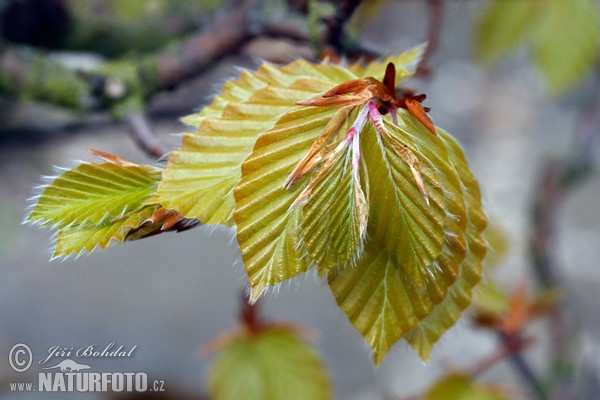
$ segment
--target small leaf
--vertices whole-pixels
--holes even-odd
[[[462,373],[453,373],[438,380],[427,392],[421,399],[424,400],[436,400],[440,399],[451,400],[505,400],[513,397],[508,395],[512,393],[514,396],[514,391],[509,391],[501,387],[488,384],[481,384],[474,382],[472,378]]]
[[[114,242],[122,242],[136,240],[168,231],[181,231],[189,229],[197,225],[199,221],[183,219],[177,212],[170,210],[165,210],[155,205],[144,206],[121,217],[105,220],[99,224],[84,223],[65,226],[60,228],[57,235],[52,259],[73,254],[79,255],[84,251],[91,252],[98,246],[104,249]]]
[[[132,164],[125,165],[115,162],[107,162],[97,164],[85,163],[65,172],[45,188],[26,221],[59,227],[83,223],[100,224],[109,219],[123,216],[128,212],[139,208],[147,199],[153,195],[160,177],[160,169],[152,166]]]
[[[122,217],[111,219],[106,219],[102,222],[97,224],[87,223],[66,226],[59,229],[52,258],[67,256],[73,253],[79,254],[83,251],[91,252],[97,245],[104,249],[108,246],[111,241],[124,242],[129,232],[139,227],[152,216],[154,207],[144,207],[140,211],[131,213]]]
[[[480,23],[477,38],[477,54],[482,61],[491,64],[500,60],[521,41],[526,41],[531,45],[534,63],[542,73],[550,89],[555,93],[561,93],[571,88],[587,76],[599,59],[600,35],[600,15],[597,3],[592,0],[579,0],[516,1],[495,0],[486,11]]]
[[[513,293],[509,294],[503,291],[496,285],[492,282],[488,282],[483,288],[478,291],[474,307],[477,314],[474,319],[478,325],[494,329],[508,336],[514,336],[523,330],[526,325],[533,319],[553,308],[559,302],[562,297],[562,292],[557,288],[549,289],[537,295],[531,299],[526,286],[523,282]]]
[[[58,230],[54,247],[52,258],[67,256],[74,253],[78,255],[85,251],[90,252],[97,247],[106,248],[111,242],[121,242],[138,239],[169,230],[186,230],[196,225],[199,221],[186,219],[174,210],[165,210],[156,205],[147,205],[146,201],[154,195],[161,171],[158,167],[137,164],[123,158],[95,150],[90,151],[107,162],[101,163],[85,163],[63,173],[45,188],[26,221],[49,226]]]
[[[526,34],[534,28],[535,24],[536,12],[540,7],[535,1],[511,1],[499,0],[491,3],[485,11],[478,24],[476,36],[476,56],[484,63],[489,65],[497,63],[519,44],[519,41],[526,37]]]
[[[302,341],[292,331],[274,328],[254,334],[241,334],[220,351],[215,362],[209,372],[207,384],[211,396],[216,400],[235,400],[242,399],[255,400],[332,399],[332,391],[328,374],[317,353]]]
[[[347,264],[361,254],[365,238],[368,210],[365,195],[360,185],[354,178],[352,173],[350,153],[346,152],[340,157],[332,161],[334,165],[312,190],[311,199],[303,208],[303,216],[302,233],[305,244],[310,257],[318,266],[320,276],[324,275],[329,269],[341,264]]]
[[[589,0],[573,0],[569,1],[553,0],[547,2],[547,6],[541,11],[539,27],[534,34],[533,41],[533,56],[536,64],[543,74],[551,90],[556,93],[562,93],[575,85],[585,78],[599,59],[600,37],[600,16],[597,2]]]

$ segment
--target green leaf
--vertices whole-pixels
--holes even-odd
[[[503,388],[487,384],[479,384],[473,381],[473,379],[466,375],[461,373],[453,373],[438,380],[426,393],[421,399],[424,400],[435,400],[439,399],[454,400],[505,400],[513,397],[508,395],[508,391]]]
[[[216,400],[235,400],[239,399],[258,400],[328,399],[332,398],[332,390],[327,372],[317,353],[300,339],[290,330],[273,328],[256,334],[242,334],[220,352],[209,372],[207,384],[211,396]]]
[[[561,93],[571,88],[585,78],[599,59],[600,39],[600,16],[597,2],[586,0],[576,0],[566,1],[555,0],[549,1],[545,9],[541,12],[539,26],[533,37],[533,56],[536,64],[543,74],[551,90],[556,93]]]
[[[161,224],[153,224],[149,222],[157,207],[155,206],[147,206],[118,218],[110,219],[106,219],[99,224],[85,223],[61,227],[58,232],[52,259],[65,256],[72,254],[79,254],[83,251],[92,252],[97,245],[104,249],[112,242],[123,242],[130,239],[130,233],[139,228],[146,223],[153,225],[153,229],[160,229]]]
[[[109,219],[123,216],[128,212],[137,209],[149,198],[154,194],[160,175],[160,169],[155,167],[130,163],[124,165],[116,162],[107,162],[97,164],[85,163],[62,174],[46,187],[25,221],[58,227],[84,223],[95,224],[100,224]]]
[[[427,178],[428,171],[424,173],[427,190],[431,197],[431,210],[423,209],[417,214],[421,218],[433,218],[436,203],[442,202],[440,210],[443,216],[433,234],[416,231],[417,238],[400,237],[415,228],[401,223],[403,217],[388,215],[395,205],[382,203],[381,199],[394,197],[377,190],[378,185],[388,191],[391,186],[385,183],[386,171],[393,165],[393,150],[386,149],[387,159],[373,152],[373,160],[368,159],[368,144],[363,148],[371,182],[371,215],[384,212],[378,221],[375,217],[371,218],[367,254],[352,268],[346,267],[331,272],[328,277],[331,289],[339,305],[348,315],[350,320],[373,348],[375,363],[380,363],[391,346],[406,333],[412,346],[424,360],[428,359],[431,346],[456,320],[469,303],[471,289],[479,280],[481,266],[473,261],[484,255],[474,256],[467,252],[467,241],[480,242],[480,231],[485,225],[485,215],[481,212],[480,203],[464,195],[457,170],[466,175],[471,190],[478,195],[477,183],[469,181],[470,173],[464,160],[458,164],[452,145],[457,145],[442,131],[440,138],[425,133],[425,128],[418,126],[408,113],[401,113],[398,128],[389,121],[384,121],[388,129],[402,140],[403,129],[422,134],[412,136],[411,147],[436,167],[437,178]],[[420,245],[431,241],[440,233],[442,241],[434,259],[427,263],[397,255],[398,249],[412,240]],[[421,199],[417,188],[412,182],[413,188],[403,188],[404,193],[412,193],[412,202],[404,204],[404,209],[414,209]],[[465,203],[471,207],[478,229],[468,230]],[[411,185],[410,172],[404,171],[404,185]],[[427,182],[439,182],[438,193]],[[447,293],[455,281],[459,282],[457,289]],[[429,224],[421,221],[411,225],[421,227]],[[474,264],[463,262],[467,253]],[[396,160],[396,169],[403,166]],[[379,227],[380,234],[373,230]]]
[[[509,1],[502,0],[495,1],[489,5],[478,23],[475,43],[476,47],[475,52],[478,59],[488,65],[497,63],[519,44],[519,41],[525,38],[527,33],[534,28],[536,12],[540,5],[533,1]]]
[[[465,233],[466,241],[466,255],[459,268],[458,277],[442,301],[436,305],[432,312],[417,325],[405,334],[404,338],[411,346],[424,360],[428,361],[432,347],[447,329],[453,326],[471,302],[473,290],[480,280],[482,269],[482,261],[486,254],[487,245],[482,235],[487,225],[487,219],[481,208],[481,196],[477,182],[468,168],[467,162],[460,147],[452,137],[444,131],[439,129],[440,136],[448,148],[450,161],[460,173],[459,174],[467,208],[467,224]]]
[[[319,269],[319,275],[323,276],[332,268],[340,264],[346,264],[361,256],[364,244],[366,223],[364,214],[368,212],[365,195],[359,183],[353,177],[351,171],[351,155],[348,151],[343,153],[339,158],[330,160],[333,164],[331,168],[312,190],[312,200],[303,207],[302,237],[311,260],[315,262]],[[342,128],[341,131],[347,131],[349,126]]]
[[[550,89],[555,93],[561,93],[573,87],[587,76],[599,58],[600,38],[600,16],[597,2],[590,0],[579,0],[515,1],[495,0],[483,15],[478,28],[476,40],[476,53],[483,62],[490,64],[498,62],[521,41],[526,42],[531,45],[534,63],[541,72]]]
[[[280,68],[264,63],[255,74],[244,73],[238,81],[225,84],[223,92],[208,109],[203,110],[196,118],[188,117],[185,121],[193,125],[198,124],[198,133],[185,134],[181,149],[173,152],[165,169],[154,201],[169,209],[176,209],[185,217],[198,219],[206,224],[220,224],[233,225],[233,212],[235,205],[233,190],[241,177],[241,164],[250,154],[259,135],[273,127],[281,115],[296,108],[295,101],[307,98],[324,89],[324,84],[332,79],[351,79],[352,75],[344,69],[334,66],[313,65],[302,59]],[[329,74],[324,74],[321,70],[327,70]]]
[[[121,242],[138,239],[165,231],[188,229],[196,225],[197,221],[184,219],[175,210],[166,210],[157,205],[147,205],[147,201],[155,192],[161,169],[152,166],[140,165],[121,158],[94,150],[92,152],[107,161],[103,163],[85,163],[63,173],[44,189],[25,222],[38,223],[58,230],[51,259],[91,251],[98,246],[104,249],[113,242]]]
[[[302,190],[302,185],[298,184],[290,190],[283,188],[288,175],[313,142],[321,133],[335,111],[331,109],[309,108],[300,108],[285,115],[272,130],[266,132],[258,138],[253,154],[244,162],[242,179],[235,190],[236,206],[235,217],[237,228],[237,236],[245,266],[252,286],[252,298],[257,299],[267,286],[275,285],[298,274],[307,270],[306,253],[299,236],[301,208],[291,206]]]
[[[398,156],[390,143],[384,140],[378,140],[373,128],[365,133],[363,151],[369,176],[370,188],[370,236],[383,244],[387,252],[395,254],[397,263],[413,278],[416,284],[423,285],[427,274],[426,268],[440,255],[445,236],[444,228],[448,216],[445,209],[446,202],[451,200],[445,198],[443,183],[439,178],[450,181],[458,181],[454,169],[442,170],[443,165],[437,165],[434,170],[424,152],[435,157],[444,157],[445,149],[438,138],[412,122],[408,112],[400,111],[397,127],[389,117],[384,119],[385,127],[393,139],[403,144],[414,152],[420,163],[426,190],[429,197],[429,206],[423,199],[408,165]],[[456,213],[464,213],[464,205],[452,210]],[[417,144],[415,132],[419,132],[422,143]],[[413,135],[407,132],[412,128]]]

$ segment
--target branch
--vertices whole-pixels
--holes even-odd
[[[16,47],[6,47],[0,54],[0,92],[26,99],[42,101],[80,111],[103,110],[113,111],[118,106],[120,117],[131,111],[142,111],[147,100],[155,93],[175,87],[191,77],[209,68],[221,59],[234,52],[252,39],[259,36],[275,36],[307,41],[309,36],[298,23],[283,21],[279,18],[259,22],[259,26],[251,17],[251,4],[220,15],[202,32],[191,35],[184,39],[173,49],[164,50],[137,59],[125,58],[100,65],[92,71],[84,72],[70,69],[46,57],[42,52]],[[115,95],[110,89],[116,83],[125,89]],[[124,103],[130,109],[121,110]],[[135,101],[127,101],[135,97]]]
[[[130,127],[130,131],[139,148],[149,155],[157,159],[159,159],[166,155],[169,151],[173,150],[170,147],[157,137],[155,133],[150,126],[146,117],[143,113],[134,111],[127,114],[125,118]]]
[[[577,125],[573,132],[573,148],[567,158],[548,160],[542,169],[532,203],[531,216],[531,232],[529,247],[533,271],[540,285],[545,289],[549,289],[562,286],[562,280],[559,275],[554,257],[556,234],[556,219],[559,214],[559,208],[567,194],[592,172],[594,145],[600,135],[600,74],[600,68],[597,68],[594,84],[590,91],[593,97],[579,116]],[[558,304],[550,315],[552,328],[550,331],[552,355],[552,361],[554,390],[556,398],[565,398],[573,395],[573,379],[572,372],[564,372],[573,368],[571,349],[571,338],[576,334],[573,317],[569,318],[569,313],[565,304]]]
[[[531,340],[521,338],[517,335],[506,335],[499,333],[499,336],[503,345],[503,351],[502,356],[509,356],[509,360],[519,373],[520,377],[535,395],[538,399],[542,400],[549,399],[545,389],[529,364],[529,363],[522,355],[521,350],[530,344]]]

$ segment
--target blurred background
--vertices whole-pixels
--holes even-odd
[[[164,380],[168,398],[207,398],[203,381],[212,357],[202,355],[199,348],[220,333],[236,328],[240,296],[247,282],[234,234],[230,229],[208,226],[117,245],[75,258],[49,262],[53,233],[21,224],[41,175],[56,176],[56,167],[73,167],[78,160],[94,160],[86,149],[97,149],[143,163],[153,163],[161,150],[175,148],[186,128],[178,119],[207,105],[226,80],[237,77],[241,68],[255,69],[263,59],[283,63],[302,57],[315,60],[330,46],[351,55],[395,54],[429,40],[432,45],[425,71],[405,84],[425,94],[435,123],[453,134],[462,145],[480,183],[488,213],[505,235],[508,246],[492,275],[509,292],[524,283],[534,288],[562,285],[563,326],[551,318],[541,318],[526,326],[535,342],[521,353],[535,373],[544,374],[555,356],[557,329],[568,338],[568,387],[580,398],[598,398],[600,383],[600,307],[597,296],[600,285],[600,178],[597,173],[600,121],[598,41],[589,68],[579,69],[574,83],[558,88],[535,60],[536,42],[524,40],[486,64],[480,46],[485,14],[493,2],[465,0],[363,2],[348,22],[342,37],[331,32],[327,12],[336,13],[336,2],[278,1],[136,1],[0,0],[0,295],[0,354],[4,360],[14,343],[27,343],[38,361],[52,346],[79,347],[95,344],[102,348],[110,343],[136,349],[132,358],[94,360],[95,371],[146,371],[151,379]],[[474,327],[468,314],[442,338],[426,366],[404,342],[396,344],[381,366],[374,368],[367,344],[338,308],[326,284],[311,273],[292,280],[263,299],[264,318],[298,323],[320,332],[315,343],[331,374],[337,399],[388,399],[417,395],[452,367],[468,368],[498,347],[497,334]],[[1,399],[61,398],[65,395],[11,393],[8,382],[37,380],[37,368],[21,375],[12,371],[7,361],[0,361]],[[535,399],[508,358],[483,371],[481,379],[523,388],[519,395]],[[563,62],[574,64],[577,42],[567,42]],[[110,394],[74,394],[73,398],[109,398]]]

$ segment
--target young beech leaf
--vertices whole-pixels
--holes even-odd
[[[222,93],[209,108],[202,111],[198,118],[189,118],[185,120],[198,125],[198,132],[186,134],[183,140],[181,149],[173,152],[165,169],[154,201],[169,209],[177,209],[184,217],[195,218],[206,224],[216,223],[232,225],[234,204],[233,189],[241,177],[241,164],[251,152],[258,135],[272,128],[282,114],[295,108],[294,102],[315,94],[319,90],[327,87],[319,68],[303,60],[299,60],[281,69],[267,63],[263,64],[255,74],[245,72],[239,80],[225,85]],[[344,79],[350,74],[338,67],[331,67],[339,72],[333,78]],[[291,85],[304,79],[308,80],[305,85]]]
[[[114,241],[122,242],[137,239],[168,230],[184,230],[196,225],[198,221],[185,219],[175,211],[167,211],[156,205],[144,204],[154,193],[160,177],[160,169],[152,166],[136,164],[124,159],[97,151],[91,151],[107,161],[102,163],[85,163],[65,172],[46,187],[38,199],[26,221],[58,229],[52,259],[93,250],[97,246],[104,248]]]
[[[459,171],[460,182],[465,198],[465,204],[469,205],[466,210],[467,214],[466,237],[466,256],[460,264],[457,278],[450,288],[442,301],[435,306],[431,313],[416,326],[406,333],[404,338],[411,346],[424,360],[428,360],[433,345],[447,329],[454,325],[462,313],[470,305],[473,289],[480,279],[482,270],[481,263],[486,254],[487,246],[482,234],[487,224],[486,218],[482,211],[480,201],[480,192],[476,180],[469,170],[463,152],[456,142],[444,131],[440,129],[440,136],[447,147],[450,161]]]
[[[131,163],[125,164],[109,161],[100,164],[84,163],[62,174],[46,187],[34,206],[26,221],[48,226],[60,227],[83,223],[100,224],[108,219],[120,217],[133,210],[137,209],[150,197],[154,194],[161,172],[159,168],[150,166]]]
[[[71,225],[59,228],[56,239],[53,258],[67,256],[71,254],[79,254],[84,251],[91,252],[97,245],[104,249],[113,242],[122,242],[140,239],[164,232],[171,231],[181,231],[189,229],[200,223],[196,220],[182,218],[180,214],[173,210],[166,210],[154,205],[145,205],[120,217],[108,219],[99,224],[84,223]]]
[[[308,399],[332,399],[332,391],[327,371],[315,350],[309,346],[291,329],[272,327],[256,333],[243,332],[228,342],[224,348],[218,353],[217,358],[209,372],[207,384],[211,396],[216,400],[233,400],[242,399],[255,400],[271,399],[275,400]]]

